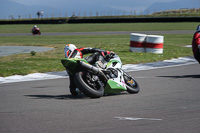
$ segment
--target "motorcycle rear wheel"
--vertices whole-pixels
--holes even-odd
[[[77,72],[74,77],[74,81],[81,92],[87,96],[93,98],[101,98],[99,97],[103,96],[104,92],[104,88],[100,81],[99,80],[99,79],[95,81],[89,80],[91,79],[87,77],[89,76],[93,76],[91,75],[86,72]],[[94,85],[91,85],[92,84]]]

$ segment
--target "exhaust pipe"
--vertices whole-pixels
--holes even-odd
[[[96,67],[88,64],[82,61],[78,60],[77,63],[81,65],[80,66],[84,69],[89,70],[95,73],[95,74],[99,74],[100,72],[100,70]]]
[[[88,64],[82,61],[78,60],[77,63],[81,65],[80,66],[84,69],[89,70],[95,73],[96,74],[98,74],[105,78],[107,80],[108,80],[104,73],[98,68],[94,66]]]

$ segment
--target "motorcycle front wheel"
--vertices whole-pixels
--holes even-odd
[[[140,90],[139,84],[137,83],[135,79],[127,74],[125,74],[125,79],[127,91],[128,92],[132,94],[135,94],[139,92]]]
[[[92,74],[88,72],[77,72],[74,77],[74,81],[81,92],[87,96],[93,98],[101,98],[99,97],[103,96],[104,92],[104,88],[102,84],[101,83],[101,82],[97,76]]]

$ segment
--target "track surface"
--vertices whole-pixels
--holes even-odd
[[[200,64],[190,65],[176,67],[155,69],[156,70],[147,70],[135,72],[130,72],[136,79],[140,85],[141,89],[140,93],[133,95],[125,93],[114,95],[105,96],[99,99],[92,99],[88,98],[83,95],[79,97],[72,97],[68,91],[69,79],[61,79],[38,81],[25,82],[4,84],[0,84],[0,132],[3,133],[57,133],[62,132],[73,133],[131,133],[158,133],[200,133],[200,124],[200,81]]]
[[[114,31],[108,32],[110,31],[106,32],[61,32],[57,33],[59,32],[51,33],[42,33],[42,36],[48,36],[65,35],[129,35],[131,33],[136,33],[153,34],[192,34],[196,31],[190,30],[180,30],[176,31]],[[30,33],[0,33],[0,36],[28,36],[26,35],[30,36],[34,36]]]
[[[53,48],[44,47],[30,46],[0,46],[0,56],[6,56],[14,54],[25,53],[30,53],[32,51],[39,52],[43,52],[51,50],[53,50]]]

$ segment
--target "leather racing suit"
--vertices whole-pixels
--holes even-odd
[[[194,57],[200,64],[200,48],[197,47],[200,45],[200,31],[196,31],[194,34],[192,42],[192,48]]]

